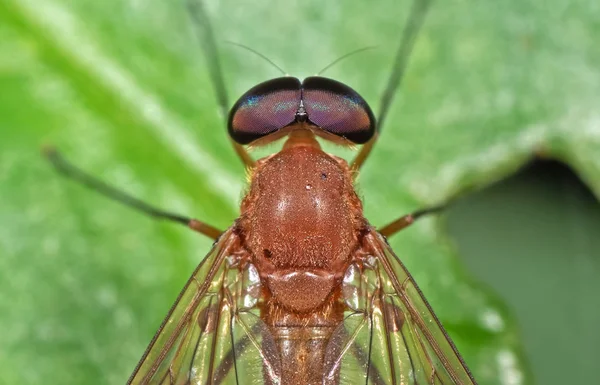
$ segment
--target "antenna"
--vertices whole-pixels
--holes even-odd
[[[288,74],[280,67],[267,57],[261,53],[245,45],[238,43],[230,41],[224,41],[227,43],[247,50],[251,52],[260,57],[269,63],[274,67],[280,71],[284,76],[288,76]]]
[[[334,65],[347,58],[353,55],[369,50],[377,48],[379,46],[371,46],[367,47],[364,47],[350,52],[338,58],[329,64],[319,71],[316,75],[318,76]]]

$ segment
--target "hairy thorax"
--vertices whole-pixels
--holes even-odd
[[[365,225],[360,201],[354,191],[351,174],[345,161],[325,153],[316,145],[295,145],[284,149],[280,152],[259,162],[247,195],[242,202],[242,215],[238,224],[252,259],[272,296],[279,306],[298,313],[308,312],[323,305],[341,278],[352,253],[358,246],[358,234]]]

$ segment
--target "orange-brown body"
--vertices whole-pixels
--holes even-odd
[[[299,125],[293,130],[282,151],[259,161],[252,177],[248,193],[242,202],[241,215],[236,226],[243,243],[265,286],[267,299],[262,318],[270,328],[279,348],[283,365],[283,384],[320,384],[322,380],[324,352],[334,327],[341,322],[344,310],[339,300],[342,277],[360,246],[361,235],[369,226],[362,214],[362,205],[354,189],[352,175],[346,161],[322,151],[312,132]]]

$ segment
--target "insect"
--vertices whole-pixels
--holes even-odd
[[[281,77],[261,83],[248,91],[231,107],[227,126],[234,148],[251,174],[249,189],[241,204],[241,215],[229,229],[222,231],[200,221],[160,210],[99,181],[67,162],[53,149],[45,153],[58,170],[99,192],[156,218],[180,223],[216,240],[214,246],[190,278],[129,380],[128,384],[326,384],[475,384],[474,379],[412,278],[384,238],[408,226],[416,219],[437,209],[422,210],[402,217],[377,231],[363,216],[361,202],[354,189],[354,179],[373,147],[405,68],[408,56],[427,9],[428,0],[417,0],[413,5],[377,120],[366,101],[353,89],[342,83],[320,76],[305,78]],[[209,22],[200,3],[192,2],[189,7],[201,33],[221,106],[226,111],[228,106]],[[363,145],[352,163],[322,150],[317,138],[343,145]],[[281,151],[256,161],[247,152],[245,145],[259,146],[280,139],[285,140]]]

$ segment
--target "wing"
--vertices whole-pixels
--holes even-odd
[[[275,384],[280,382],[281,366],[275,343],[265,324],[259,319],[259,311],[261,292],[260,280],[255,267],[242,259],[236,246],[240,244],[237,236],[231,229],[224,233],[204,260],[195,271],[176,301],[128,382],[132,385],[143,384],[212,384],[216,385],[245,384]]]
[[[405,385],[409,384],[428,385],[475,385],[476,383],[453,344],[409,273],[380,234],[372,232],[366,235],[367,248],[370,254],[364,262],[351,265],[346,271],[342,286],[342,295],[348,309],[343,323],[339,325],[330,340],[326,351],[324,384],[331,385],[353,384],[386,385]]]

